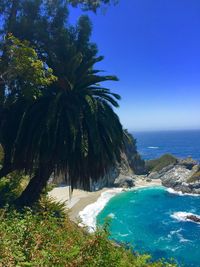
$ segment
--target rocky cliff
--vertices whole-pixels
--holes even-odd
[[[137,151],[136,141],[133,136],[126,131],[125,145],[125,149],[123,153],[121,155],[121,163],[114,166],[111,169],[108,174],[101,179],[99,181],[95,183],[91,183],[91,189],[92,191],[102,189],[100,188],[106,187],[110,187],[114,186],[119,187],[133,187],[134,185],[134,179],[135,175],[140,175],[145,173],[145,161],[141,159],[140,155]]]
[[[200,165],[195,161],[191,158],[190,158],[182,160],[178,160],[172,164],[170,164],[161,169],[157,171],[153,171],[148,175],[148,179],[161,179],[163,186],[174,189],[175,191],[179,191],[183,193],[185,193],[200,194]]]

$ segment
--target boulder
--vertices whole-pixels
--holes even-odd
[[[167,170],[168,169],[163,169],[161,173],[159,178],[162,180],[162,184],[167,187],[172,188],[177,191],[181,191],[182,193],[186,193],[199,194],[200,192],[200,182],[190,182],[192,177],[196,171],[197,167],[193,166],[192,168],[188,168],[186,165],[181,163],[182,164],[178,164],[171,168]]]
[[[200,217],[198,216],[192,215],[188,215],[187,214],[186,219],[192,221],[196,223],[200,223]]]
[[[132,177],[128,176],[125,176],[121,175],[115,180],[114,185],[117,187],[121,187],[130,188],[135,186],[134,179]]]

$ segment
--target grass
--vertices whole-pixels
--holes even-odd
[[[163,168],[168,166],[172,164],[176,164],[177,163],[177,159],[173,156],[169,154],[166,154],[157,159],[153,160],[146,161],[146,167],[149,172],[153,172],[162,170]]]

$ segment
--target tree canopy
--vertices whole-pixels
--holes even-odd
[[[4,150],[4,160],[3,167],[0,171],[0,178],[13,170],[25,171],[32,177],[27,187],[18,200],[17,204],[30,205],[38,199],[52,172],[64,174],[66,181],[73,187],[81,187],[88,190],[90,186],[90,181],[99,179],[108,172],[109,168],[119,161],[123,145],[123,129],[118,117],[112,107],[118,107],[119,95],[102,86],[102,82],[111,81],[117,81],[117,77],[103,75],[95,68],[95,64],[103,59],[98,53],[97,46],[89,41],[92,29],[88,16],[81,16],[77,24],[73,26],[68,23],[68,1],[33,1],[19,0],[17,1],[7,1],[11,5],[1,6],[1,10],[4,17],[4,25],[2,33],[1,52],[1,59],[0,66],[2,75],[0,87],[1,93],[1,115],[0,142]],[[72,4],[82,4],[79,1]],[[87,4],[93,4],[89,0]]]
[[[91,10],[95,12],[96,12],[99,7],[105,6],[110,4],[114,4],[118,3],[118,0],[88,0],[82,1],[84,0],[69,0],[69,2],[73,5],[71,6],[77,7],[79,5],[85,10]]]

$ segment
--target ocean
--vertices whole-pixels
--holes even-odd
[[[135,132],[131,134],[136,138],[138,150],[144,159],[153,159],[159,157],[164,154],[168,153],[172,154],[176,157],[182,158],[191,157],[196,160],[200,161],[200,130],[190,130],[186,131],[172,131],[150,132]]]
[[[118,242],[122,242],[133,247],[137,251],[141,253],[150,253],[155,260],[163,257],[168,259],[173,258],[179,266],[192,267],[200,267],[200,224],[185,221],[181,215],[191,213],[200,216],[200,196],[184,195],[176,194],[169,190],[163,187],[154,187],[135,190],[118,194],[109,200],[102,211],[97,216],[97,224],[103,225],[105,218],[111,217],[111,238]],[[153,159],[159,157],[164,154],[169,153],[179,158],[185,158],[189,156],[200,162],[200,130],[196,131],[158,132],[132,133],[137,140],[138,151],[144,159]]]
[[[106,218],[111,218],[110,233],[111,231],[111,238],[118,242],[122,242],[130,246],[130,245],[137,251],[141,253],[150,253],[155,261],[160,258],[172,259],[181,266],[190,267],[200,267],[200,224],[186,221],[181,217],[181,214],[190,213],[200,215],[200,197],[194,196],[188,196],[180,195],[169,192],[164,188],[160,187],[151,188],[140,189],[133,191],[125,192],[118,194],[111,199],[102,211],[98,214],[97,219],[98,224],[103,224]]]

